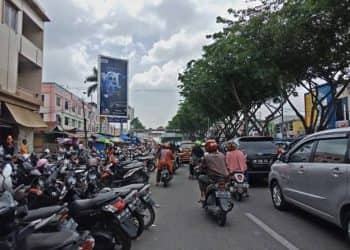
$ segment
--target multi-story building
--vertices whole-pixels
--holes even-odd
[[[85,110],[85,115],[87,122],[87,130],[90,132],[95,132],[98,128],[97,109],[97,105],[91,103],[87,104],[80,98],[74,94],[58,84],[53,82],[42,83],[42,89],[41,93],[42,105],[40,109],[40,113],[43,118],[45,122],[50,123],[50,124],[55,123],[60,126],[65,130],[69,130],[73,129],[84,130],[84,108]]]
[[[36,0],[0,0],[0,105],[0,143],[3,143],[7,135],[11,134],[15,138],[15,142],[19,144],[22,139],[27,139],[31,150],[33,146],[34,128],[47,126],[40,117],[38,113],[41,101],[40,96],[41,90],[43,58],[44,36],[44,24],[50,20]]]

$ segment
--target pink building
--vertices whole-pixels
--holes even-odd
[[[83,101],[83,100],[71,92],[67,90],[58,84],[52,82],[42,83],[42,93],[41,91],[42,104],[40,108],[40,113],[45,122],[50,123],[50,124],[55,123],[60,126],[65,130],[75,129],[84,130]],[[90,132],[96,132],[96,127],[98,130],[97,117],[96,113],[97,111],[97,107],[90,104],[84,103],[86,115],[85,116],[87,120],[87,130]]]

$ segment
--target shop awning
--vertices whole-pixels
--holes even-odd
[[[17,123],[25,127],[36,128],[43,128],[47,127],[47,125],[42,119],[39,114],[36,113],[18,106],[6,103],[6,106]]]

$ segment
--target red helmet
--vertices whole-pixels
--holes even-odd
[[[215,140],[211,139],[211,140],[206,141],[205,146],[205,150],[210,153],[215,152],[218,150],[218,145]]]

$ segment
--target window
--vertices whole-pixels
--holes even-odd
[[[67,117],[65,117],[65,125],[68,126],[69,126],[69,118]]]
[[[72,119],[72,127],[74,127],[75,129],[76,125],[76,120]]]
[[[312,153],[314,142],[315,141],[311,141],[304,144],[300,147],[294,152],[293,152],[289,158],[289,162],[309,162]]]
[[[41,96],[42,105],[44,105],[45,99],[45,95],[43,93]]]
[[[78,121],[78,128],[79,128],[83,127],[82,126],[81,127],[82,123],[81,121]]]
[[[16,7],[12,4],[7,1],[5,1],[4,4],[4,23],[6,24],[15,31],[17,31],[18,11]]]
[[[61,105],[61,97],[57,96],[56,97],[56,106],[60,107]]]
[[[72,112],[75,113],[76,109],[75,110],[75,105],[73,103],[72,108]]]
[[[61,116],[60,115],[56,115],[56,121],[58,125],[61,125],[62,120],[61,122]]]
[[[65,104],[65,110],[68,110],[69,108],[69,103],[66,99]]]
[[[348,139],[344,138],[333,138],[335,139],[330,139],[320,140],[318,143],[313,162],[330,163],[344,163],[345,161],[345,157],[347,149],[347,145]]]

